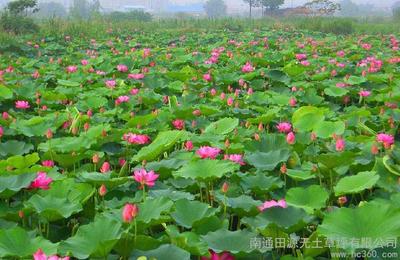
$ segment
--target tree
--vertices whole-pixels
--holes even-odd
[[[243,0],[249,4],[249,15],[251,20],[252,16],[252,9],[253,7],[257,7],[259,5],[259,1],[261,0]]]
[[[39,4],[38,8],[39,10],[36,15],[39,17],[50,17],[54,16],[59,17],[63,17],[67,16],[67,11],[63,5],[59,3],[55,2],[49,2],[45,3],[39,3]]]
[[[260,4],[271,14],[278,10],[280,6],[284,4],[284,0],[260,0]]]
[[[17,33],[34,32],[38,30],[38,26],[34,22],[32,18],[28,17],[28,14],[33,13],[38,11],[37,6],[37,0],[17,0],[15,1],[9,2],[6,6],[5,10],[2,14],[0,18],[0,24],[3,30],[10,32]]]
[[[304,5],[304,7],[310,10],[313,14],[314,15],[333,15],[335,12],[340,11],[340,4],[334,2],[329,0],[312,0]]]
[[[226,15],[227,6],[223,0],[209,0],[205,3],[204,8],[206,13],[208,17],[213,18],[221,17],[222,16]]]
[[[101,8],[100,1],[98,0],[94,0],[89,2],[88,0],[74,0],[72,5],[70,9],[70,15],[75,18],[84,19],[88,19],[95,15],[99,13]]]

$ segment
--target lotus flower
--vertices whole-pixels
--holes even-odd
[[[211,255],[211,257],[210,258],[206,257],[201,257],[201,260],[235,260],[235,257],[228,252],[225,251],[219,254],[210,249],[209,251]]]
[[[155,181],[158,179],[159,175],[154,173],[154,171],[151,171],[147,172],[144,168],[137,170],[134,171],[134,175],[133,176],[136,182],[140,183],[140,189],[143,189],[145,185],[149,187],[151,187],[155,185]]]
[[[35,180],[32,181],[29,187],[33,189],[39,189],[48,190],[50,184],[53,180],[52,178],[48,177],[46,172],[38,172],[36,177]]]
[[[127,72],[128,71],[128,67],[127,66],[123,64],[119,64],[118,66],[117,64],[117,70],[120,72]]]
[[[196,154],[200,156],[203,159],[207,158],[214,159],[217,157],[221,150],[218,148],[207,146],[201,146],[196,152]]]
[[[172,124],[175,128],[175,129],[180,130],[182,130],[183,129],[185,125],[184,120],[178,119],[177,119],[173,121]]]
[[[115,104],[118,105],[120,105],[118,104],[129,102],[130,98],[129,96],[120,96],[116,99]]]
[[[54,167],[54,161],[50,160],[46,160],[42,162],[42,166],[47,167]]]
[[[33,255],[33,259],[36,260],[69,260],[70,258],[68,256],[64,257],[58,257],[57,255],[53,255],[48,257],[42,250],[40,247]]]
[[[109,171],[110,171],[110,163],[108,162],[104,162],[101,167],[100,170],[101,173],[105,173]]]
[[[280,200],[276,201],[275,200],[265,201],[262,205],[258,206],[258,208],[260,211],[264,211],[264,210],[272,207],[276,207],[287,208],[287,204],[284,198]]]
[[[290,97],[289,104],[292,108],[293,107],[296,106],[297,102],[296,98],[292,97],[291,99]]]
[[[295,143],[296,137],[295,139],[295,134],[293,132],[289,132],[287,135],[286,139],[288,144],[292,144],[291,145]]]
[[[139,80],[144,78],[145,76],[145,75],[141,73],[139,74],[128,74],[128,78],[131,79]]]
[[[116,81],[114,80],[107,80],[105,81],[106,87],[107,87],[111,89],[114,89],[116,85]]]
[[[242,68],[242,72],[245,73],[253,72],[254,70],[254,68],[250,62],[247,62]]]
[[[204,74],[203,77],[204,80],[209,82],[212,81],[212,77],[211,74],[207,73],[208,74]]]
[[[149,136],[145,135],[136,134],[130,133],[126,133],[128,134],[124,134],[123,139],[131,144],[145,144],[149,142],[150,140]]]
[[[233,162],[241,165],[245,165],[245,162],[243,160],[243,155],[239,154],[232,154],[228,155],[224,155],[224,159],[227,160],[229,160]]]
[[[339,137],[336,141],[335,147],[336,145],[336,151],[340,152],[344,150],[345,148],[345,143],[344,139],[340,138]]]
[[[122,218],[124,222],[128,223],[132,221],[137,215],[139,211],[139,210],[136,204],[132,204],[128,203],[124,206],[122,213]]]
[[[15,107],[18,109],[26,109],[30,108],[29,102],[27,101],[16,101],[15,103]]]
[[[276,127],[280,133],[287,133],[291,131],[292,127],[292,125],[288,122],[281,122],[276,125]]]
[[[370,96],[371,92],[372,91],[362,90],[359,92],[359,95],[362,97],[366,97]]]
[[[387,149],[389,149],[394,142],[394,137],[391,135],[383,133],[379,133],[376,138],[377,142],[383,143],[384,147]]]
[[[191,151],[193,149],[193,145],[192,141],[187,141],[185,144],[185,148],[187,151]]]
[[[4,132],[3,128],[4,127],[0,126],[0,138],[3,136]]]
[[[302,60],[307,59],[307,55],[306,54],[300,53],[301,54],[296,54],[295,56],[297,60],[301,61]]]
[[[67,72],[69,73],[73,73],[77,71],[77,66],[74,66],[72,65],[67,67]]]
[[[81,59],[81,64],[84,66],[88,65],[89,62],[85,59],[83,59],[82,61]]]

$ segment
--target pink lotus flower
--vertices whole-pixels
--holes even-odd
[[[187,151],[191,151],[193,149],[193,145],[192,141],[187,141],[185,144],[185,148]]]
[[[178,119],[177,119],[173,121],[172,124],[175,128],[175,129],[180,130],[182,130],[183,129],[185,125],[184,120]]]
[[[127,72],[128,71],[128,67],[127,66],[123,64],[119,64],[118,66],[117,64],[117,70],[120,72]]]
[[[36,70],[32,75],[32,76],[34,79],[38,79],[40,76],[40,74],[38,70]]]
[[[136,204],[132,204],[128,203],[124,206],[122,213],[122,218],[124,222],[128,223],[132,221],[137,215],[139,211],[139,210]]]
[[[300,63],[301,65],[306,66],[306,67],[311,65],[311,63],[307,60],[302,60]]]
[[[336,146],[336,151],[340,152],[344,150],[345,148],[345,143],[344,139],[340,138],[339,137],[336,141],[335,148]]]
[[[18,109],[26,109],[30,108],[29,102],[27,101],[16,101],[15,103],[15,107]]]
[[[100,170],[101,173],[105,173],[110,171],[110,163],[108,162],[104,162],[101,167]]]
[[[40,247],[33,255],[33,259],[36,260],[68,260],[71,258],[67,256],[65,257],[58,257],[57,255],[53,255],[48,257],[42,250]]]
[[[46,172],[38,172],[36,177],[35,180],[32,181],[29,187],[29,188],[34,189],[39,189],[48,190],[50,184],[53,180],[52,178],[48,177]]]
[[[208,82],[212,81],[212,77],[211,74],[208,73],[203,75],[203,79]]]
[[[387,149],[389,149],[394,142],[394,137],[391,135],[383,133],[379,133],[376,138],[377,142],[383,143],[384,147]]]
[[[145,75],[141,73],[139,74],[128,74],[128,78],[131,79],[139,80],[144,78],[145,76]]]
[[[89,62],[85,59],[83,59],[82,61],[81,59],[81,64],[84,66],[88,65]]]
[[[366,50],[370,50],[372,47],[372,45],[367,43],[363,43],[361,46],[362,48]]]
[[[207,158],[214,159],[217,157],[221,150],[218,148],[207,146],[201,146],[196,152],[196,154],[200,156],[203,159]]]
[[[284,198],[280,200],[276,201],[275,200],[265,201],[262,205],[258,206],[258,208],[261,212],[265,210],[266,209],[270,208],[275,207],[287,208],[287,204]]]
[[[289,132],[287,135],[286,139],[287,143],[291,145],[295,143],[296,137],[295,139],[295,134],[293,132]]]
[[[54,167],[54,161],[50,160],[46,160],[42,162],[42,166],[47,167]]]
[[[296,106],[297,102],[296,98],[292,97],[291,99],[290,97],[289,104],[289,105],[293,107]]]
[[[366,90],[361,90],[359,93],[360,96],[362,97],[366,97],[370,96],[371,92]]]
[[[296,54],[295,56],[298,61],[304,60],[307,59],[307,55],[303,53],[299,54]]]
[[[4,120],[8,120],[9,118],[9,114],[7,112],[3,112],[2,115],[2,117]]]
[[[155,181],[158,179],[159,175],[154,173],[154,171],[151,171],[147,172],[143,167],[142,169],[136,170],[135,169],[134,174],[133,176],[136,182],[140,183],[140,189],[143,189],[145,185],[149,187],[151,187],[155,185]]]
[[[201,260],[235,260],[235,257],[228,252],[225,251],[219,254],[210,249],[209,251],[211,255],[211,257],[201,257]]]
[[[227,104],[228,106],[232,106],[233,105],[233,101],[234,101],[232,97],[229,97],[227,100]]]
[[[122,103],[126,103],[129,102],[130,98],[129,96],[120,96],[116,99],[115,104],[118,105]]]
[[[215,96],[217,92],[213,87],[210,91],[210,94],[213,96]]]
[[[130,133],[126,133],[128,134],[124,134],[123,137],[124,140],[131,144],[145,144],[149,142],[150,140],[149,136],[145,135],[136,134]]]
[[[250,62],[247,62],[242,68],[242,72],[245,73],[253,72],[254,70],[254,68]]]
[[[280,122],[282,123],[278,123],[276,127],[280,133],[289,133],[291,131],[292,127],[292,125],[288,122]]]
[[[335,54],[340,57],[344,57],[345,56],[345,52],[342,50],[339,51]]]
[[[105,81],[106,87],[107,87],[111,89],[114,89],[116,85],[116,81],[114,80],[107,80]]]
[[[231,155],[226,154],[225,156],[224,154],[224,159],[227,160],[229,160],[233,162],[241,165],[245,165],[245,162],[243,160],[243,155],[239,154],[229,154]]]
[[[67,72],[70,73],[75,73],[77,70],[77,66],[74,66],[72,65],[67,67]]]
[[[3,136],[4,132],[3,128],[4,127],[0,126],[0,138]]]
[[[134,96],[138,94],[139,93],[139,89],[135,88],[133,88],[130,90],[130,94]]]

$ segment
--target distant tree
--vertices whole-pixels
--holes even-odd
[[[245,2],[249,4],[249,15],[251,19],[252,17],[252,8],[255,7],[259,6],[260,2],[260,0],[242,0]]]
[[[48,2],[46,3],[39,3],[38,7],[39,11],[35,14],[39,17],[50,17],[54,16],[59,17],[63,17],[67,16],[67,11],[63,5],[59,3],[55,2]]]
[[[400,21],[400,1],[399,1],[395,3],[394,3],[392,7],[393,18],[397,21]]]
[[[7,4],[5,10],[2,14],[0,18],[0,24],[3,30],[11,32],[16,33],[34,32],[38,30],[38,26],[34,22],[32,18],[28,17],[28,14],[33,13],[38,11],[37,6],[37,0],[15,0],[17,1],[12,1]]]
[[[284,4],[285,0],[260,0],[260,4],[265,8],[266,12],[271,14],[278,10],[280,6]]]
[[[304,7],[310,10],[313,15],[333,15],[335,12],[340,11],[340,4],[334,2],[329,0],[312,0],[304,5]]]
[[[99,0],[94,0],[89,2],[88,0],[74,0],[72,5],[70,9],[70,15],[75,18],[84,19],[88,19],[97,14],[100,12],[101,6]]]
[[[205,3],[204,8],[206,13],[208,17],[213,18],[221,17],[222,16],[226,15],[227,6],[223,0],[209,0]]]

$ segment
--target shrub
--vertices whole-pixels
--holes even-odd
[[[5,9],[0,18],[0,24],[3,29],[8,32],[12,32],[18,34],[30,32],[34,32],[38,31],[38,26],[34,23],[33,19],[27,16],[29,12],[30,13],[36,12],[39,9],[36,9],[37,1],[35,0],[19,0],[13,1],[8,3]]]

